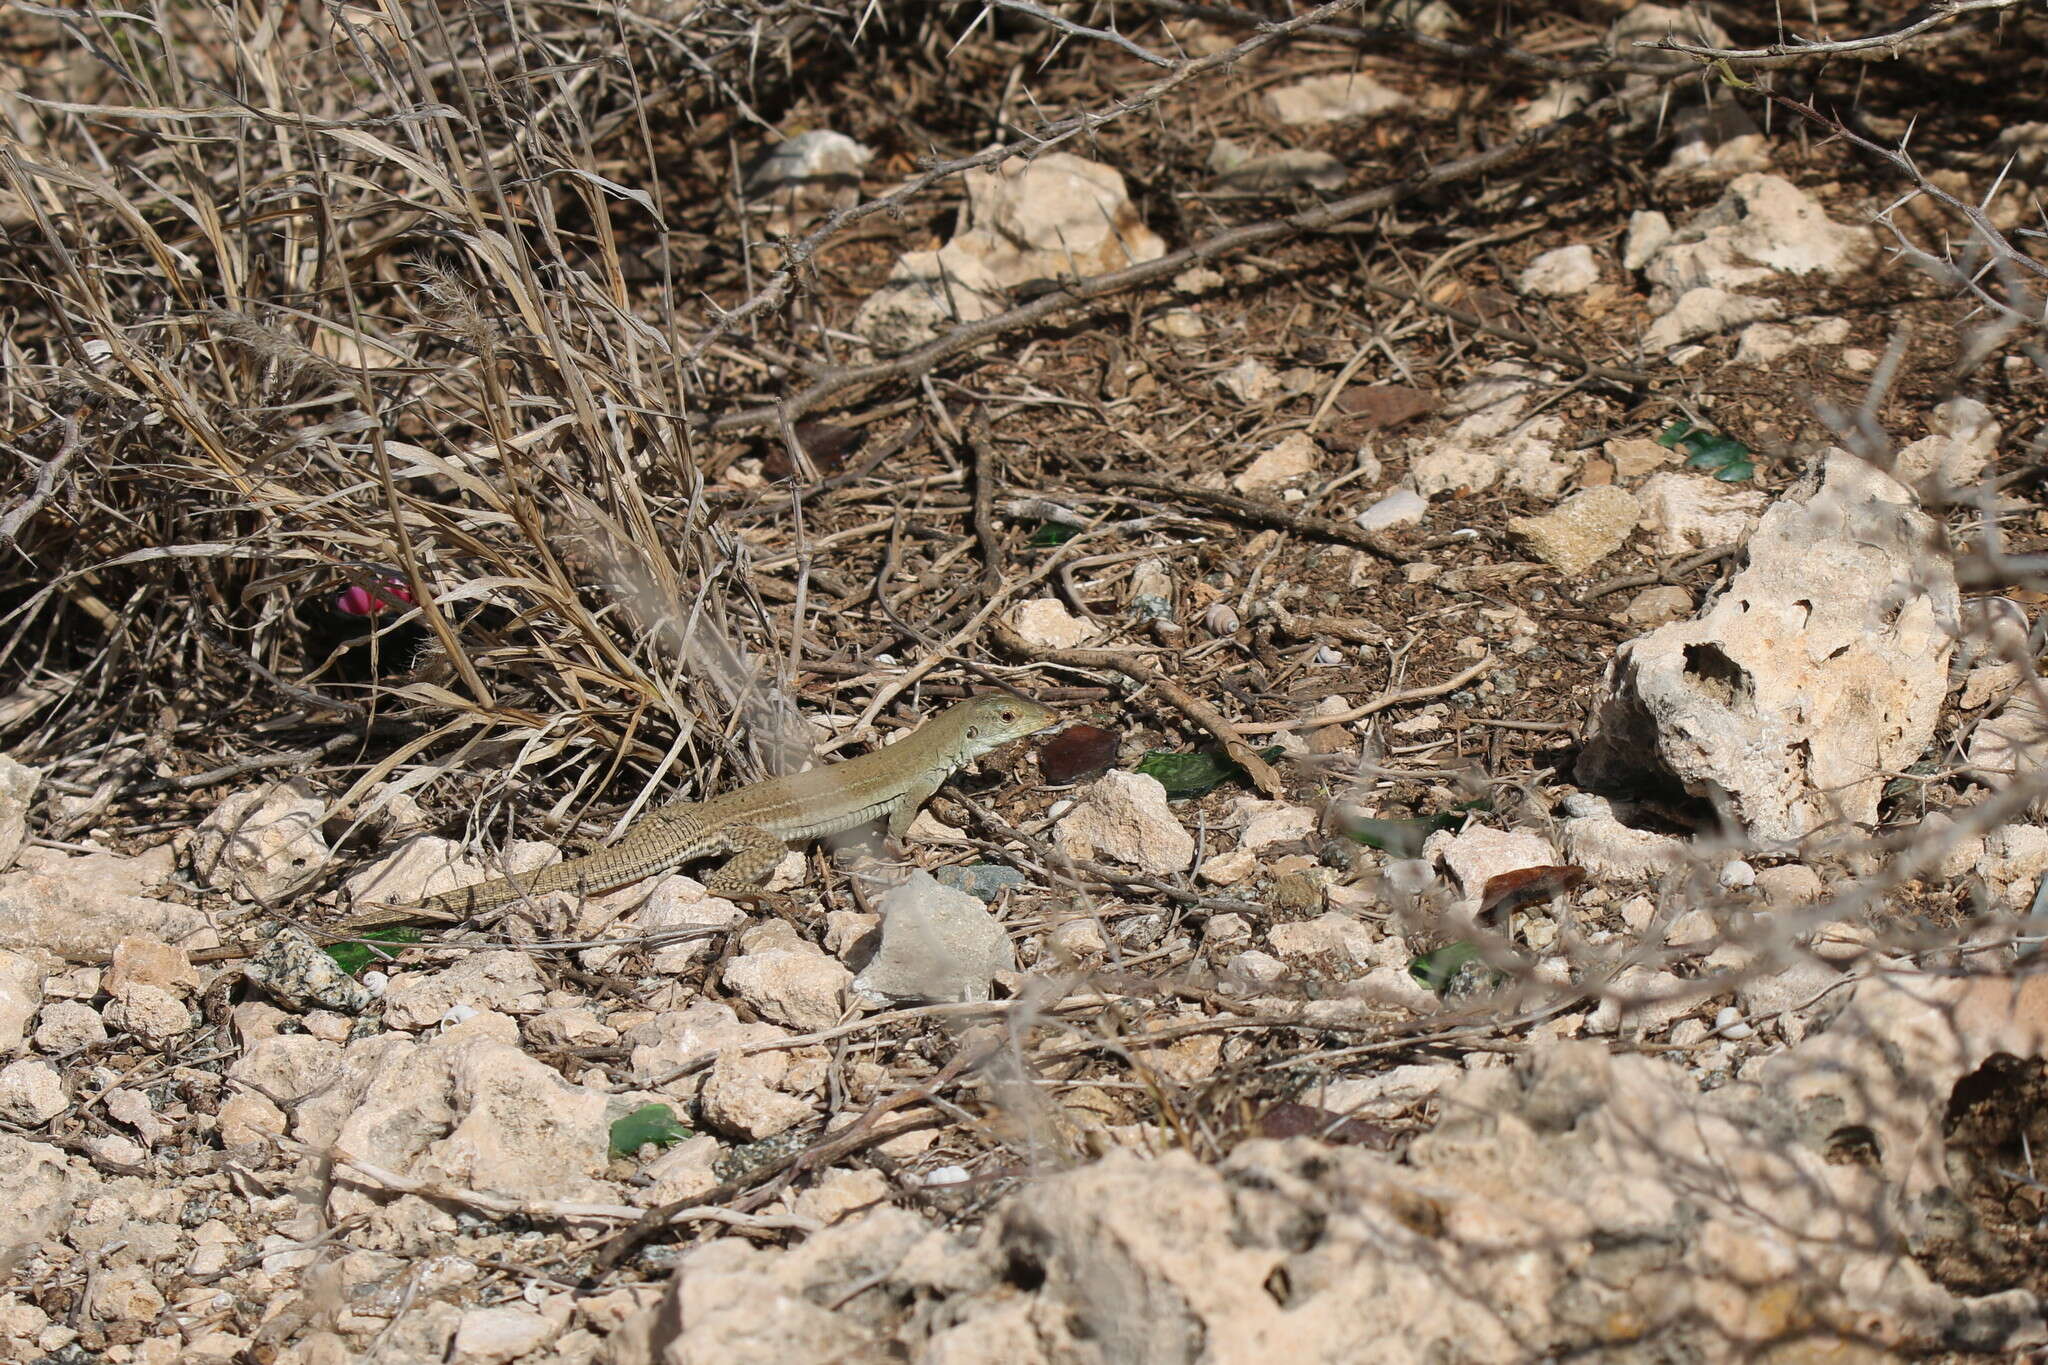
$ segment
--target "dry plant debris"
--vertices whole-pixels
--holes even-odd
[[[0,1175],[0,1358],[41,1362],[1083,1362],[2007,1359],[2048,1344],[2048,694],[2038,670],[2048,589],[2048,135],[2043,14],[2023,0],[1690,9],[1598,2],[1485,14],[1464,2],[824,6],[793,0],[4,9],[0,37]],[[648,810],[866,751],[956,699],[999,689],[1057,706],[1070,728],[955,780],[905,833],[784,860],[771,907],[735,905],[683,873],[607,893],[527,896],[467,925],[335,935],[356,905],[419,900],[614,840]]]

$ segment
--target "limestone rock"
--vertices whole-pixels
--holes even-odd
[[[1232,480],[1232,486],[1242,493],[1264,493],[1306,480],[1317,472],[1322,453],[1314,438],[1303,432],[1294,432],[1262,453]]]
[[[805,230],[831,211],[852,206],[859,201],[861,175],[875,151],[843,134],[829,129],[812,129],[783,140],[748,173],[745,186],[748,208],[766,215],[765,226],[770,235],[788,235]]]
[[[1528,542],[1535,554],[1569,577],[1583,575],[1602,559],[1622,547],[1640,517],[1635,497],[1620,487],[1609,485],[1586,489],[1543,516],[1513,518],[1508,529]]]
[[[24,1128],[35,1129],[65,1110],[70,1102],[57,1068],[45,1060],[24,1058],[0,1068],[0,1118]]]
[[[1517,289],[1524,294],[1548,298],[1564,298],[1586,293],[1599,283],[1600,275],[1599,263],[1590,245],[1579,244],[1546,251],[1533,259],[1517,279]]]
[[[0,1265],[13,1266],[24,1253],[61,1236],[72,1223],[74,1210],[83,1208],[101,1183],[88,1164],[69,1160],[60,1149],[10,1133],[0,1132],[0,1199],[9,1215],[0,1227]]]
[[[1762,512],[1766,499],[1759,489],[1739,489],[1699,474],[1664,471],[1652,475],[1636,493],[1645,527],[1655,532],[1657,552],[1666,555],[1676,555],[1724,544],[1739,544],[1748,538]]]
[[[330,854],[321,830],[328,806],[307,784],[295,779],[232,794],[217,805],[200,826],[193,842],[192,859],[196,874],[205,885],[252,900],[271,903],[299,890],[323,870]]]
[[[1969,397],[1954,397],[1937,406],[1929,421],[1930,434],[1898,451],[1893,472],[1900,481],[1916,487],[1926,485],[1938,492],[1973,486],[1994,457],[2003,430],[1984,403]]]
[[[1164,255],[1165,243],[1139,220],[1121,175],[1109,167],[1060,151],[1025,161],[1011,160],[990,169],[965,172],[970,227],[937,251],[910,253],[898,261],[886,286],[861,304],[852,327],[882,352],[900,352],[930,339],[945,328],[991,315],[1005,307],[1007,291],[1024,284],[1108,273]]]
[[[1720,200],[1677,231],[1645,266],[1649,281],[1673,297],[1698,288],[1730,291],[1763,284],[1779,274],[1839,278],[1862,270],[1877,258],[1876,237],[1866,226],[1834,224],[1817,201],[1779,176],[1747,173],[1732,181]]]
[[[1540,835],[1525,829],[1504,831],[1481,825],[1459,832],[1441,832],[1431,835],[1424,845],[1424,858],[1443,867],[1454,879],[1461,893],[1458,909],[1467,915],[1477,912],[1486,882],[1495,876],[1532,867],[1553,866],[1560,862],[1556,849]]]
[[[39,859],[29,867],[27,854],[38,850],[24,850],[22,867],[0,876],[0,947],[27,952],[44,951],[66,957],[90,960],[104,959],[125,936],[140,935],[191,946],[211,946],[216,939],[204,916],[188,907],[143,896],[125,889],[133,881],[120,866],[140,860],[85,857]]]
[[[42,774],[40,770],[24,765],[5,755],[0,755],[0,871],[12,865],[27,839],[27,813],[39,786]]]
[[[1645,589],[1632,596],[1618,616],[1623,622],[1640,627],[1653,627],[1691,615],[1694,606],[1692,594],[1686,589],[1674,586],[1662,586]]]
[[[334,1143],[338,1156],[363,1160],[416,1179],[519,1197],[557,1199],[604,1198],[611,1192],[595,1179],[605,1168],[610,1137],[605,1093],[566,1084],[552,1069],[518,1050],[508,1019],[485,1014],[430,1041],[386,1052],[361,1080],[361,1093],[341,1124]]]
[[[1964,758],[1969,777],[1998,792],[2022,780],[2037,780],[2048,760],[2048,707],[2038,686],[2017,690],[1996,714],[1983,719],[1973,729]],[[2029,810],[2038,815],[2048,809],[2048,791],[2031,802]]]
[[[42,1007],[47,969],[33,958],[0,949],[0,1057],[11,1055],[22,1048],[28,1032],[28,1025]]]
[[[1092,623],[1073,615],[1060,599],[1048,597],[1029,600],[1013,608],[1010,615],[1010,624],[1026,642],[1039,648],[1066,649],[1084,645],[1098,637],[1101,631]]]
[[[1681,864],[1686,852],[1683,840],[1628,826],[1616,817],[1607,800],[1579,792],[1566,799],[1566,817],[1559,829],[1565,860],[1584,869],[1599,884],[1656,879]]]
[[[547,986],[531,956],[517,951],[497,950],[467,954],[439,971],[404,971],[394,976],[384,995],[386,1023],[393,1028],[415,1030],[437,1025],[456,1005],[514,1015],[534,1014],[543,1008]]]
[[[1087,862],[1101,856],[1163,874],[1184,870],[1193,858],[1194,841],[1168,807],[1165,788],[1152,776],[1113,770],[1082,790],[1079,802],[1056,826],[1056,846],[1064,856]]]
[[[1669,308],[1652,322],[1641,339],[1644,350],[1654,352],[1669,350],[1687,342],[1714,335],[1765,319],[1780,316],[1784,305],[1777,299],[1747,296],[1714,287],[1702,286],[1687,290],[1676,298]]]
[[[1408,96],[1379,84],[1360,72],[1352,72],[1306,79],[1269,90],[1264,98],[1270,113],[1283,124],[1297,126],[1374,116],[1407,106]]]
[[[1760,322],[1744,329],[1734,358],[1736,364],[1770,365],[1797,349],[1830,345],[1840,345],[1848,339],[1851,329],[1847,318],[1797,318],[1787,323]]]
[[[875,957],[852,984],[861,996],[880,1003],[986,1001],[996,974],[1017,969],[1014,951],[1000,921],[975,896],[942,886],[920,869],[882,900],[881,942]]]
[[[844,1009],[844,994],[853,977],[845,966],[813,945],[792,936],[750,951],[727,962],[722,971],[723,984],[765,1018],[798,1030],[826,1029],[839,1021]]]
[[[1699,619],[1667,625],[1624,645],[1609,669],[1578,773],[1590,786],[1668,781],[1721,805],[1754,839],[1794,841],[1829,821],[1870,822],[1888,776],[1916,760],[1929,743],[1944,694],[1959,606],[1953,568],[1947,557],[1931,551],[1940,533],[1905,488],[1844,452],[1832,452],[1820,487],[1804,500],[1785,498],[1766,513],[1749,543],[1749,564]]]
[[[1428,510],[1428,500],[1411,488],[1404,486],[1392,490],[1356,516],[1355,520],[1362,529],[1369,531],[1382,531],[1405,525],[1417,524],[1423,520]]]
[[[557,1324],[524,1305],[502,1305],[469,1309],[463,1313],[454,1337],[454,1359],[479,1365],[503,1365],[537,1350],[556,1334]]]

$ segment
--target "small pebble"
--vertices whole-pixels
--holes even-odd
[[[913,1173],[906,1176],[906,1183],[928,1188],[966,1183],[971,1179],[970,1173],[963,1167],[949,1164],[921,1174]]]
[[[381,971],[365,971],[358,979],[373,997],[381,997],[390,984],[390,977]]]
[[[1730,889],[1740,889],[1752,886],[1756,883],[1756,870],[1744,860],[1731,860],[1720,869],[1719,879],[1721,886]]]
[[[1739,1009],[1733,1006],[1725,1006],[1718,1011],[1715,1018],[1714,1033],[1723,1038],[1734,1041],[1744,1040],[1754,1035],[1754,1030],[1744,1019]]]
[[[459,1003],[451,1006],[441,1017],[440,1024],[452,1026],[460,1024],[476,1017],[477,1011],[469,1005]]]

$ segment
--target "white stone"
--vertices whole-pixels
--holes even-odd
[[[408,971],[394,976],[384,995],[386,1023],[395,1028],[412,1030],[433,1026],[458,1006],[516,1015],[536,1013],[544,1007],[547,985],[530,955],[512,950],[493,950],[464,955],[440,971]]]
[[[1668,351],[1683,343],[1718,334],[1751,323],[1781,315],[1785,306],[1778,299],[1747,296],[1708,286],[1687,289],[1666,311],[1652,322],[1641,338],[1643,348],[1650,352]]]
[[[1658,210],[1639,210],[1631,213],[1624,245],[1623,266],[1632,271],[1642,269],[1671,238],[1673,229],[1668,217]]]
[[[1718,545],[1739,544],[1747,539],[1760,517],[1767,497],[1759,490],[1736,488],[1699,474],[1662,471],[1649,478],[1636,493],[1645,527],[1655,533],[1657,552],[1666,555],[1678,555]]]
[[[1187,869],[1194,855],[1194,841],[1170,810],[1164,787],[1151,776],[1116,770],[1083,788],[1076,806],[1056,825],[1055,842],[1063,856],[1087,862],[1102,856],[1164,875]]]
[[[976,896],[941,885],[921,869],[890,891],[881,904],[882,940],[874,958],[852,983],[860,996],[878,1003],[986,1001],[996,975],[1017,969],[1010,939],[995,915]]]
[[[1073,615],[1060,599],[1047,597],[1029,600],[1013,608],[1010,617],[1010,624],[1028,644],[1041,649],[1068,649],[1083,645],[1097,638],[1101,632],[1095,624]]]
[[[35,1129],[66,1109],[70,1103],[61,1078],[54,1065],[39,1059],[21,1059],[0,1068],[0,1118],[25,1128]]]
[[[1217,381],[1222,388],[1238,401],[1248,406],[1256,406],[1279,392],[1282,388],[1279,378],[1271,368],[1254,357],[1246,357],[1235,366],[1221,374]]]
[[[1356,523],[1367,532],[1377,532],[1420,523],[1428,513],[1428,500],[1413,489],[1404,485],[1390,491],[1356,516]]]
[[[462,1315],[454,1337],[452,1358],[468,1365],[503,1365],[537,1350],[555,1335],[559,1325],[540,1313],[524,1306],[502,1305],[467,1310]]]
[[[1619,619],[1628,624],[1643,627],[1652,627],[1683,618],[1691,614],[1694,605],[1692,594],[1684,588],[1668,585],[1644,589],[1633,596],[1619,614]]]
[[[22,1049],[30,1022],[43,1005],[46,968],[34,958],[0,949],[0,1056],[10,1055]]]
[[[1673,296],[1702,287],[1725,291],[1763,284],[1777,275],[1843,277],[1864,269],[1877,258],[1876,238],[1867,227],[1834,224],[1817,201],[1781,177],[1751,173],[1734,179],[1719,201],[1676,232],[1645,267],[1649,282]]]
[[[1518,277],[1517,288],[1524,294],[1550,298],[1565,298],[1585,293],[1599,283],[1600,270],[1598,261],[1590,245],[1579,244],[1546,251],[1534,258]]]
[[[10,756],[0,754],[0,871],[12,865],[27,840],[27,815],[38,789],[42,775],[41,770],[21,764]]]
[[[772,947],[733,958],[723,967],[722,978],[726,988],[771,1021],[802,1030],[824,1029],[838,1023],[844,1011],[844,993],[854,977],[843,964],[806,942],[791,940],[788,947]]]
[[[192,864],[204,885],[262,902],[272,902],[296,892],[324,870],[329,854],[321,829],[327,813],[327,803],[303,782],[296,779],[234,793],[222,801],[201,824],[192,843]]]
[[[1898,451],[1893,474],[1908,485],[1926,484],[1943,492],[1973,486],[1996,455],[2002,429],[1986,405],[1975,399],[1957,396],[1937,406],[1929,421],[1930,434]]]
[[[1496,876],[1533,867],[1556,866],[1560,861],[1556,850],[1546,839],[1532,831],[1523,829],[1503,831],[1481,825],[1459,832],[1441,832],[1431,835],[1424,845],[1424,858],[1442,866],[1455,880],[1462,894],[1456,909],[1467,916],[1478,911],[1486,882]]]
[[[1822,485],[1806,499],[1783,499],[1766,513],[1749,543],[1749,563],[1700,619],[1666,625],[1625,645],[1610,667],[1577,773],[1592,786],[1675,779],[1696,795],[1713,798],[1756,839],[1794,841],[1825,824],[1872,821],[1888,776],[1917,760],[1928,744],[1947,688],[1947,666],[1960,609],[1952,564],[1926,552],[1940,534],[1907,489],[1843,451],[1827,456]]]
[[[1283,124],[1295,126],[1375,116],[1406,106],[1409,98],[1374,81],[1362,73],[1349,72],[1303,80],[1269,90],[1264,97],[1270,113]]]
[[[1232,480],[1232,486],[1240,492],[1250,493],[1267,492],[1313,477],[1317,472],[1322,456],[1321,448],[1311,436],[1304,432],[1294,432],[1262,453]]]
[[[1535,554],[1569,578],[1583,575],[1602,559],[1624,546],[1640,515],[1636,498],[1623,488],[1607,485],[1585,489],[1543,516],[1511,518],[1509,532],[1527,541]]]

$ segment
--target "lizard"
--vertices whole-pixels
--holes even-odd
[[[345,937],[375,928],[420,921],[458,922],[507,904],[559,890],[591,894],[613,890],[706,857],[723,854],[727,859],[705,884],[715,896],[755,897],[790,843],[829,836],[886,816],[889,836],[901,839],[924,802],[959,768],[1002,745],[1050,727],[1058,718],[1053,709],[1009,695],[990,693],[955,704],[894,743],[847,761],[763,781],[698,803],[679,802],[656,809],[634,825],[615,843],[584,856],[524,874],[485,881],[431,897],[416,906],[381,907],[329,927],[324,936]]]

